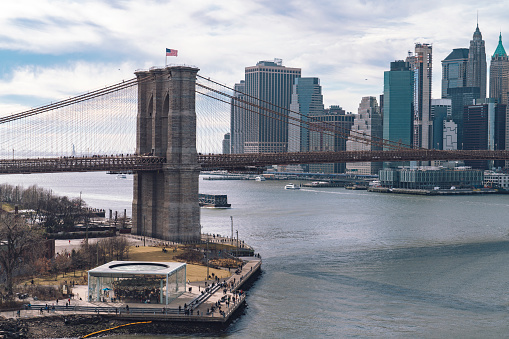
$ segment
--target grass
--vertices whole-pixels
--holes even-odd
[[[2,204],[1,202],[1,209],[5,211],[13,211],[14,209],[14,205],[12,204],[7,203],[3,202]]]
[[[61,285],[65,283],[65,282],[69,283],[69,282],[74,280],[78,284],[86,284],[87,270],[76,270],[75,272],[71,271],[66,273],[64,277],[62,273],[59,273],[55,281],[55,274],[49,274],[42,276],[33,276],[34,285]],[[30,285],[33,278],[28,278],[25,276],[18,284],[20,285],[25,284]]]
[[[129,249],[129,256],[128,261],[142,261],[165,262],[170,262],[172,261],[183,262],[180,260],[174,258],[183,252],[181,248],[174,252],[172,247],[167,247],[167,252],[163,252],[161,247],[139,247],[131,246]],[[78,270],[75,272],[71,271],[66,273],[64,277],[62,273],[59,273],[56,279],[54,274],[50,274],[43,276],[34,277],[33,280],[35,285],[54,285],[58,286],[74,280],[78,284],[86,284],[87,270]],[[187,264],[186,271],[186,276],[191,282],[202,281],[206,280],[207,272],[207,266],[192,264]],[[231,272],[221,269],[209,268],[209,276],[213,273],[220,278],[226,278],[230,276]],[[25,284],[30,285],[33,278],[24,278],[18,283],[21,285]]]
[[[180,249],[173,253],[173,248],[168,247],[166,253],[163,252],[161,247],[141,247],[130,247],[129,252],[129,261],[152,261],[157,262],[180,261],[175,259],[174,257],[184,252]],[[207,266],[192,264],[187,264],[186,273],[187,278],[192,282],[199,281],[203,281],[206,279],[207,271]],[[219,269],[209,268],[209,276],[213,273],[220,278],[226,278],[231,275],[228,271]]]

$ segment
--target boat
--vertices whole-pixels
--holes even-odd
[[[256,176],[255,179],[255,181],[265,181],[266,180],[265,177],[261,176]]]
[[[284,186],[286,187],[283,188],[288,189],[292,189],[294,190],[299,189],[301,188],[297,186],[292,183],[290,183]]]
[[[345,189],[354,190],[367,190],[368,188],[369,187],[365,185],[361,185],[353,184],[355,185],[345,186]]]
[[[230,208],[231,206],[232,205],[227,202],[227,195],[222,195],[202,194],[200,192],[199,197],[199,203],[200,207],[211,208]]]

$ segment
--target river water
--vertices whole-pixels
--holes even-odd
[[[341,188],[319,188],[295,190],[284,190],[285,181],[200,181],[200,193],[227,194],[231,209],[201,209],[202,232],[231,235],[230,215],[240,239],[253,246],[263,257],[263,273],[249,291],[245,312],[224,332],[198,336],[238,338],[383,337],[469,338],[506,337],[509,330],[509,196],[503,195],[429,197],[425,196],[394,195],[345,190]],[[27,186],[34,184],[51,189],[56,193],[76,197],[81,193],[84,200],[92,207],[131,212],[132,176],[122,180],[104,173],[60,174],[2,176],[3,182]],[[181,336],[136,336],[140,338],[188,338]]]

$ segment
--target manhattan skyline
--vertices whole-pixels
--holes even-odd
[[[433,44],[433,74],[432,98],[440,98],[440,62],[455,48],[468,48],[478,20],[486,45],[486,55],[491,55],[495,51],[500,31],[503,39],[509,31],[505,18],[509,12],[501,0],[486,5],[471,1],[459,4],[448,1],[430,1],[425,5],[394,1],[373,2],[357,1],[350,2],[306,1],[299,2],[235,1],[225,4],[218,1],[199,1],[190,3],[183,1],[89,1],[85,3],[24,0],[6,5],[0,18],[3,33],[0,37],[0,107],[2,115],[18,112],[134,77],[134,70],[164,65],[166,47],[179,50],[178,58],[169,57],[167,63],[197,65],[203,74],[231,86],[243,77],[244,67],[262,60],[282,59],[285,66],[302,68],[302,77],[320,77],[326,107],[336,104],[355,114],[362,96],[377,96],[383,92],[383,72],[389,70],[391,61],[404,59],[417,42]]]

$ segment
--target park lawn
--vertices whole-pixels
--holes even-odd
[[[129,248],[129,261],[148,261],[159,262],[180,261],[173,258],[182,252],[182,250],[173,251],[171,247],[165,248],[168,250],[165,254],[160,247],[142,247],[144,246],[136,247],[133,246]],[[187,264],[186,271],[187,279],[192,282],[197,281],[205,281],[207,274],[207,266],[192,264]],[[232,274],[225,270],[219,269],[209,268],[209,276],[213,273],[220,278],[226,278]]]
[[[134,261],[159,261],[163,262],[172,261],[176,261],[173,257],[182,253],[182,250],[178,250],[174,253],[172,247],[168,247],[166,253],[163,252],[161,247],[153,247],[145,246],[147,247],[141,246],[137,247],[133,246],[129,246],[129,259],[127,260]]]
[[[60,272],[55,280],[55,274],[49,274],[42,276],[33,276],[34,285],[54,285],[58,286],[67,283],[68,285],[71,281],[75,281],[77,285],[78,284],[86,284],[87,270],[77,270],[75,273],[71,271],[65,274],[65,276]],[[33,279],[24,277],[18,284],[23,285],[23,284],[30,285],[32,280]]]
[[[1,209],[5,211],[9,212],[14,210],[14,205],[9,203],[3,202],[1,204]]]
[[[182,250],[173,251],[171,247],[167,248],[168,252],[164,253],[161,247],[137,247],[133,246],[129,248],[129,256],[128,261],[145,261],[162,262],[181,261],[174,258],[174,257],[182,252]],[[61,285],[74,280],[77,284],[86,284],[87,270],[77,270],[75,273],[71,271],[65,274],[65,277],[61,272],[55,280],[55,274],[50,274],[42,276],[35,276],[33,279],[35,285]],[[207,272],[207,266],[192,264],[187,264],[186,271],[187,279],[193,282],[206,280]],[[225,270],[212,268],[209,268],[209,276],[213,273],[220,278],[226,278],[232,274]],[[18,284],[31,284],[31,279],[23,278]]]

